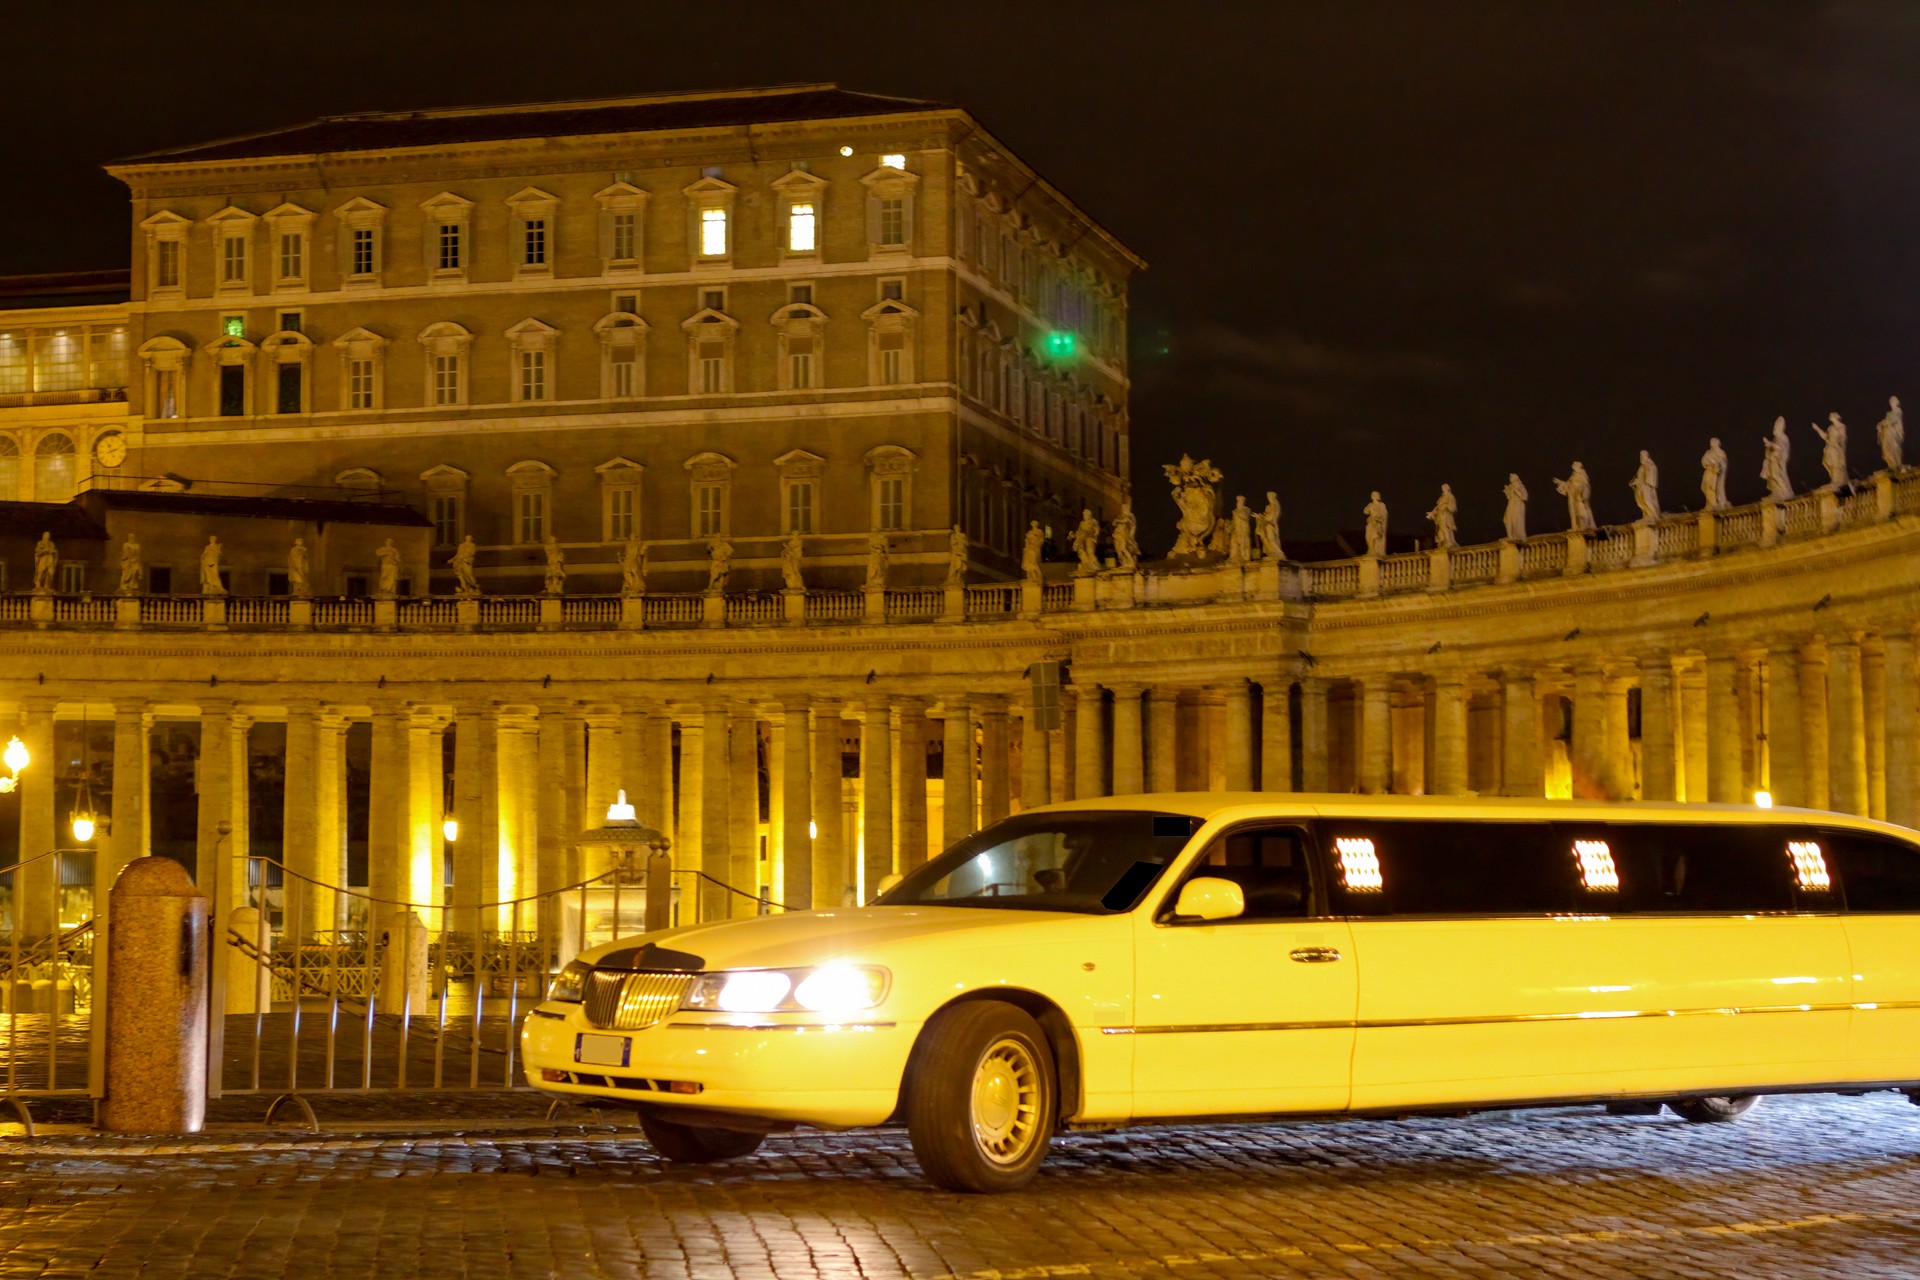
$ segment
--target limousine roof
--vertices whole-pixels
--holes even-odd
[[[1910,841],[1920,838],[1908,828],[1847,814],[1793,807],[1645,801],[1597,801],[1475,796],[1356,795],[1348,793],[1166,792],[1061,802],[1029,812],[1140,810],[1185,814],[1205,820],[1293,816],[1384,817],[1442,817],[1462,819],[1512,820],[1527,817],[1556,820],[1709,822],[1718,821],[1809,823],[1873,831]]]

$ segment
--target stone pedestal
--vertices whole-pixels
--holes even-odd
[[[136,627],[140,620],[140,599],[136,597],[120,597],[115,600],[115,626],[119,629],[130,629]]]
[[[117,878],[110,895],[105,1096],[100,1109],[100,1127],[109,1132],[184,1134],[201,1130],[205,1113],[208,1015],[208,902],[178,863],[163,857],[144,857],[131,862]]]
[[[1704,510],[1696,517],[1697,537],[1697,552],[1703,556],[1711,556],[1716,552],[1718,515],[1713,510]]]
[[[716,628],[725,626],[726,608],[726,597],[722,593],[710,591],[702,596],[702,622],[705,627]]]
[[[1436,547],[1428,553],[1428,590],[1432,592],[1444,592],[1450,588],[1451,559],[1450,551],[1443,547]]]
[[[623,629],[644,629],[645,620],[644,597],[639,595],[626,595],[621,598],[619,626]]]
[[[1587,571],[1590,549],[1588,535],[1576,530],[1568,532],[1565,537],[1566,555],[1563,574],[1567,576],[1575,576],[1583,574]]]
[[[1364,556],[1357,561],[1358,577],[1358,595],[1365,597],[1377,596],[1380,591],[1380,558],[1376,556]]]
[[[1893,512],[1894,484],[1894,474],[1888,471],[1880,471],[1872,477],[1876,519],[1884,521],[1892,518]]]
[[[374,598],[374,623],[376,630],[389,631],[397,628],[397,602],[393,596],[382,596]]]
[[[806,591],[788,588],[781,591],[783,615],[785,622],[790,625],[802,625],[805,621],[805,613]]]
[[[313,621],[313,608],[311,598],[306,596],[296,596],[289,599],[289,623],[291,627],[302,629],[311,628]]]
[[[539,598],[539,627],[543,630],[559,630],[562,624],[562,601],[558,595],[547,594]]]
[[[1517,581],[1520,576],[1519,544],[1509,539],[1502,539],[1498,545],[1495,583],[1506,584]]]
[[[478,595],[464,595],[457,598],[455,604],[456,625],[464,629],[476,628],[479,622],[479,607],[480,601]]]
[[[35,591],[29,600],[29,618],[35,625],[44,627],[50,625],[53,619],[53,599],[50,592],[42,591]]]
[[[1840,521],[1840,505],[1838,491],[1831,487],[1825,487],[1818,491],[1816,499],[1818,523],[1821,530],[1829,532],[1838,528]]]
[[[1632,567],[1644,567],[1652,565],[1656,558],[1656,525],[1647,521],[1641,521],[1632,526],[1633,551],[1630,563]]]
[[[886,619],[884,589],[868,587],[863,590],[863,621],[872,624],[884,623]]]
[[[950,620],[959,620],[964,618],[966,605],[966,590],[964,585],[948,585],[943,593],[942,616]]]
[[[202,623],[210,629],[225,629],[227,621],[227,602],[224,596],[207,596],[202,598]]]
[[[1760,515],[1759,546],[1770,547],[1777,543],[1782,529],[1783,517],[1780,503],[1767,498],[1760,503]]]
[[[1020,614],[1024,617],[1037,617],[1043,608],[1044,592],[1042,583],[1030,580],[1023,580],[1020,585]]]
[[[388,918],[386,944],[381,960],[377,1008],[382,1012],[397,1015],[407,1006],[416,1014],[426,1009],[429,999],[428,970],[429,935],[426,925],[414,911],[395,912]]]
[[[1072,579],[1072,608],[1077,611],[1093,611],[1097,605],[1098,580],[1093,574],[1079,574]]]

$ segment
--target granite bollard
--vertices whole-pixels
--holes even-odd
[[[193,1133],[204,1127],[208,1020],[208,902],[179,863],[151,855],[130,862],[118,875],[110,894],[106,1080],[100,1127],[109,1132],[152,1133]]]

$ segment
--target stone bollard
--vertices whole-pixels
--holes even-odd
[[[204,1127],[208,1032],[208,902],[178,862],[150,855],[129,863],[118,875],[110,893],[105,1097],[100,1112],[102,1128],[109,1132],[192,1133]]]
[[[384,1013],[397,1014],[409,1006],[416,1015],[426,1008],[429,1000],[428,963],[429,937],[427,927],[417,914],[411,910],[394,913],[389,919],[385,949],[382,955],[377,1007]]]
[[[240,907],[231,911],[228,917],[228,930],[253,944],[261,958],[257,961],[236,947],[229,955],[226,988],[226,1014],[251,1014],[271,1011],[270,933],[267,921],[258,907]]]

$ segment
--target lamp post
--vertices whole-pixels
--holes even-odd
[[[622,929],[621,892],[631,886],[644,891],[644,932],[670,928],[672,916],[672,872],[667,853],[671,841],[661,832],[638,822],[635,809],[622,789],[608,809],[603,825],[583,831],[576,839],[577,847],[607,849],[611,866],[610,883],[587,890],[586,896],[610,901],[613,935],[618,936]],[[561,939],[562,950],[585,944],[586,921],[582,918],[578,937]]]
[[[29,765],[31,757],[27,748],[18,735],[11,737],[3,752],[0,752],[0,762],[4,762],[10,772],[5,776],[0,776],[0,794],[13,792],[17,786],[20,773]]]

